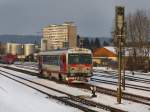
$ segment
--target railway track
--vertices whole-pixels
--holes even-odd
[[[62,91],[46,86],[30,80],[13,74],[11,73],[0,70],[0,75],[2,75],[6,77],[22,84],[27,86],[40,92],[47,95],[51,98],[53,98],[62,102],[66,104],[74,107],[84,111],[87,112],[99,112],[101,109],[113,112],[126,112],[123,110],[119,109],[106,105],[94,102],[95,101],[88,100],[79,96],[75,96],[68,93],[66,93]],[[56,96],[42,90],[46,90],[44,89],[49,89],[48,90],[56,92],[55,94],[62,94],[57,96]],[[39,88],[43,88],[43,89],[39,89]]]
[[[122,98],[127,100],[134,101],[135,102],[144,104],[150,106],[150,97],[146,97],[142,96],[129,93],[126,92],[122,92]],[[115,90],[102,87],[96,86],[97,90],[97,92],[103,93],[106,94],[113,96],[115,96],[116,98],[117,92],[116,90]]]
[[[134,76],[126,75],[125,76],[126,80],[138,82],[149,84],[150,84],[150,79],[142,78]],[[119,78],[117,76],[117,72],[113,71],[97,71],[97,72],[101,73],[114,74],[112,75],[106,75],[108,76],[104,75],[95,75],[101,77],[105,77],[115,79]],[[20,64],[18,64],[14,66],[23,68],[27,69],[30,69],[32,69],[30,68],[32,67],[26,65],[24,66],[23,64],[23,66]],[[33,65],[31,66],[35,68],[32,68],[33,71],[34,70],[38,70],[37,67],[37,65]]]
[[[31,68],[30,66],[26,66],[16,65],[14,66],[26,69],[35,70],[39,70],[37,68],[33,67]]]
[[[125,75],[126,80],[138,82],[149,84],[150,84],[150,79],[138,77],[136,76]],[[117,73],[112,71],[112,72],[101,71],[97,71],[97,73],[104,73],[109,75],[107,75],[103,75],[94,73],[96,76],[101,77],[111,78],[114,79],[118,79]],[[108,74],[112,74],[110,75]]]
[[[146,97],[142,96],[129,93],[123,92],[122,93],[122,98],[128,100],[139,103],[144,104],[150,106],[150,98],[148,97]],[[102,87],[96,86],[97,90],[97,92],[103,93],[106,94],[113,96],[115,96],[116,98],[117,93],[116,95],[117,91],[115,90],[114,90]]]
[[[122,96],[123,99],[135,102],[143,104],[150,106],[150,101],[149,103],[150,99],[149,97],[146,97],[142,96],[129,93],[124,92],[123,91]],[[97,90],[97,92],[109,95],[116,97],[116,92],[117,94],[116,90],[106,88],[102,87],[96,86]],[[36,76],[40,75],[39,74],[28,71],[18,69],[14,68],[16,69],[9,67],[5,67],[8,69],[10,69],[21,72],[31,75]],[[85,86],[82,88],[89,89],[90,86],[94,86],[92,85],[87,83],[86,86]]]
[[[150,92],[150,87],[142,86],[137,85],[129,84],[126,83],[125,87],[134,89],[146,91]],[[95,78],[91,78],[91,81],[96,82],[105,83],[106,84],[117,85],[117,82],[115,81],[111,81],[99,79]]]

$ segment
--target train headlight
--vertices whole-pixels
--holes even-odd
[[[69,80],[67,76],[66,79],[67,82]]]

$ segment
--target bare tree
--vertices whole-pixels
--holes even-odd
[[[127,28],[127,36],[128,46],[131,47],[130,56],[132,57],[130,61],[133,65],[132,66],[136,68],[139,68],[134,65],[138,65],[142,67],[144,65],[145,65],[146,60],[149,59],[150,48],[148,43],[150,40],[150,17],[146,11],[144,10],[138,10],[134,13],[129,13],[126,18]],[[149,60],[148,61],[149,63]]]

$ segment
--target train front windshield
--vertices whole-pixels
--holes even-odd
[[[69,54],[68,57],[68,64],[92,64],[92,59],[91,54]]]

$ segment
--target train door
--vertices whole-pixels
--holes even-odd
[[[64,54],[60,56],[60,71],[62,72],[66,72],[66,55]]]

